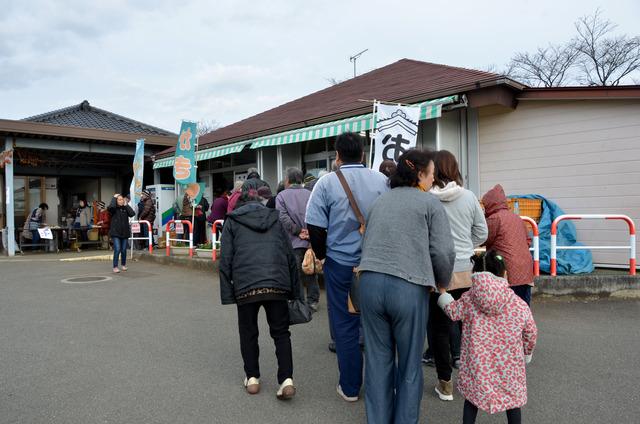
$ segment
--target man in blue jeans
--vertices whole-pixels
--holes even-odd
[[[360,317],[348,312],[347,301],[354,270],[360,262],[362,237],[359,223],[336,173],[330,173],[318,180],[313,189],[306,211],[306,221],[311,243],[317,257],[324,261],[324,274],[327,297],[330,325],[335,338],[339,372],[338,394],[346,401],[353,402],[357,401],[362,383],[362,355],[359,344]],[[364,149],[362,138],[356,133],[346,133],[337,137],[335,144],[336,154],[336,163],[343,174],[361,212],[365,218],[375,200],[383,193],[389,190],[386,176],[379,172],[367,168],[363,165]]]

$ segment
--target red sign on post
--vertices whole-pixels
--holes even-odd
[[[131,226],[131,231],[136,234],[141,232],[140,223],[132,223]]]
[[[176,222],[175,225],[176,234],[184,234],[184,227],[182,222]]]

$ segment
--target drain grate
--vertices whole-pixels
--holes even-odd
[[[62,283],[73,284],[88,284],[108,281],[112,280],[112,277],[104,276],[82,276],[78,277],[73,277],[61,280]]]

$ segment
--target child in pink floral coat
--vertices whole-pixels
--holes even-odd
[[[505,266],[503,258],[494,251],[489,251],[485,254],[473,257],[474,264],[471,289],[456,301],[447,292],[439,297],[438,304],[453,321],[463,321],[460,371],[458,379],[458,390],[465,399],[463,424],[475,423],[478,408],[492,414],[506,410],[509,423],[521,423],[521,408],[527,401],[526,377],[525,364],[530,362],[537,338],[537,328],[528,305],[511,290],[505,276]]]

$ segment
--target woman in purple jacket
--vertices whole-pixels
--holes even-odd
[[[295,254],[298,266],[298,271],[301,283],[307,287],[307,301],[310,307],[313,311],[317,311],[320,294],[318,281],[315,275],[307,275],[302,270],[302,264],[305,253],[310,246],[309,236],[305,223],[305,217],[307,204],[311,195],[310,191],[305,189],[302,183],[304,175],[300,169],[294,168],[288,168],[286,174],[285,185],[285,189],[276,196],[276,208],[280,213],[280,221],[289,237]],[[301,290],[301,296],[304,300],[304,290]]]

